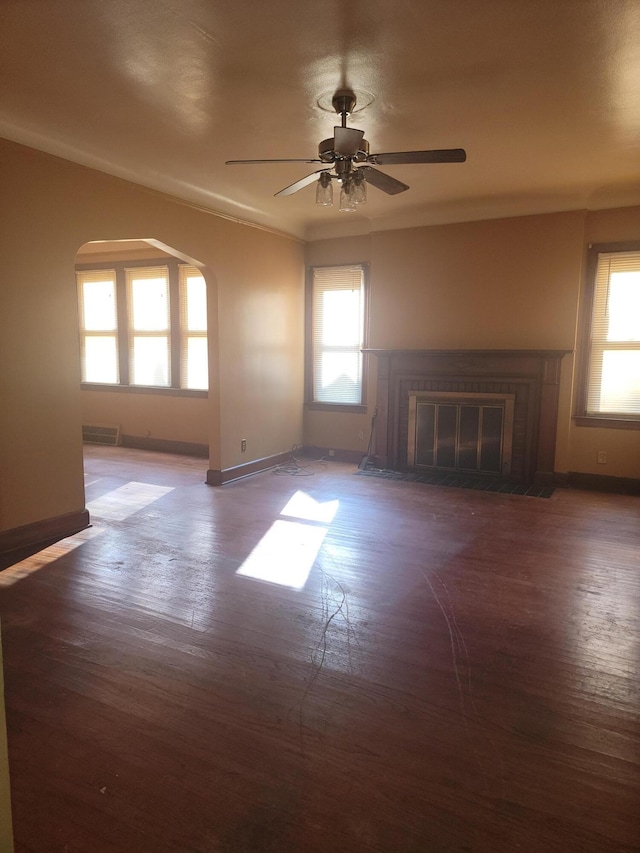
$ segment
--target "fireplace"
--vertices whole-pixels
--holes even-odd
[[[377,466],[399,470],[425,470],[432,467],[497,475],[516,483],[549,484],[553,478],[561,360],[567,351],[477,350],[458,351],[400,350],[368,350],[377,356],[377,411],[373,457]]]
[[[419,470],[441,470],[486,475],[508,479],[511,473],[511,458],[513,431],[513,414],[515,394],[467,394],[455,392],[417,392],[409,395],[407,466]]]

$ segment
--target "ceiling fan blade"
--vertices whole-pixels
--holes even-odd
[[[308,175],[287,187],[276,193],[275,196],[285,196],[290,195],[302,189],[317,180],[317,176],[324,172],[331,171],[328,169],[323,169]]]
[[[435,150],[372,154],[367,158],[367,162],[379,165],[416,164],[427,163],[457,163],[466,161],[466,153],[464,149],[459,148],[457,149],[443,149]]]
[[[363,166],[358,169],[364,174],[366,182],[390,195],[394,195],[400,193],[409,189],[409,186],[390,176],[380,171],[369,166]]]
[[[362,140],[364,136],[364,131],[351,128],[336,126],[334,129],[334,148],[336,153],[344,157],[350,157],[355,156],[360,149]]]
[[[324,162],[316,158],[314,159],[259,159],[237,160],[233,160],[225,161],[225,165],[256,164],[292,163],[311,163]]]

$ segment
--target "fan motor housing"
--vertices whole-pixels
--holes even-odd
[[[344,158],[335,151],[335,145],[334,138],[332,137],[320,142],[318,149],[319,158],[322,162],[331,163],[339,159],[349,159],[355,162],[363,162],[369,157],[369,144],[367,140],[363,138],[360,143],[361,147],[355,155],[348,158]]]

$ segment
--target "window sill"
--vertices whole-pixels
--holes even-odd
[[[619,429],[640,430],[640,419],[632,418],[609,417],[589,416],[575,416],[574,421],[577,426],[590,427]]]
[[[163,387],[145,386],[118,385],[95,383],[89,383],[83,382],[81,385],[81,390],[122,393],[130,394],[153,395],[180,397],[185,397],[208,398],[208,391],[204,390],[171,388]]]
[[[365,414],[367,413],[367,406],[364,404],[342,404],[315,402],[309,402],[305,404],[308,411],[320,411],[336,413]]]

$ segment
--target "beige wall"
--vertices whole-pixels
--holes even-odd
[[[573,426],[574,358],[586,245],[591,240],[640,239],[640,208],[595,212],[579,211],[375,233],[366,237],[320,241],[307,245],[307,264],[362,262],[370,264],[370,348],[422,349],[564,349],[572,352],[563,359],[555,470],[640,477],[640,431],[583,428]],[[368,391],[368,415],[306,412],[305,437],[310,443],[337,448],[364,450],[368,438],[369,423],[375,404],[375,357],[371,357]],[[596,452],[601,449],[607,450],[608,465],[596,465]],[[356,437],[364,429],[364,442]]]
[[[209,338],[211,387],[207,410],[210,467],[220,469],[284,451],[302,440],[303,318],[303,249],[297,241],[210,214],[120,180],[6,141],[0,141],[0,201],[3,225],[0,248],[0,349],[2,410],[0,414],[0,531],[84,508],[81,435],[81,406],[76,297],[73,270],[78,247],[91,240],[154,239],[175,250],[179,257],[200,263],[208,288],[209,328],[218,332]],[[247,438],[247,453],[240,453],[240,438]]]
[[[12,824],[10,797],[9,773],[5,717],[2,647],[0,642],[0,853],[10,853],[13,849]]]
[[[573,349],[576,303],[579,281],[584,214],[570,213],[386,232],[374,237],[372,262],[376,273],[372,277],[372,295],[375,305],[371,320],[371,342],[373,347],[390,348],[474,349]]]
[[[82,424],[119,425],[121,435],[186,442],[206,445],[209,441],[209,404],[207,398],[178,396],[147,393],[143,394],[88,390],[83,390],[81,397]]]

